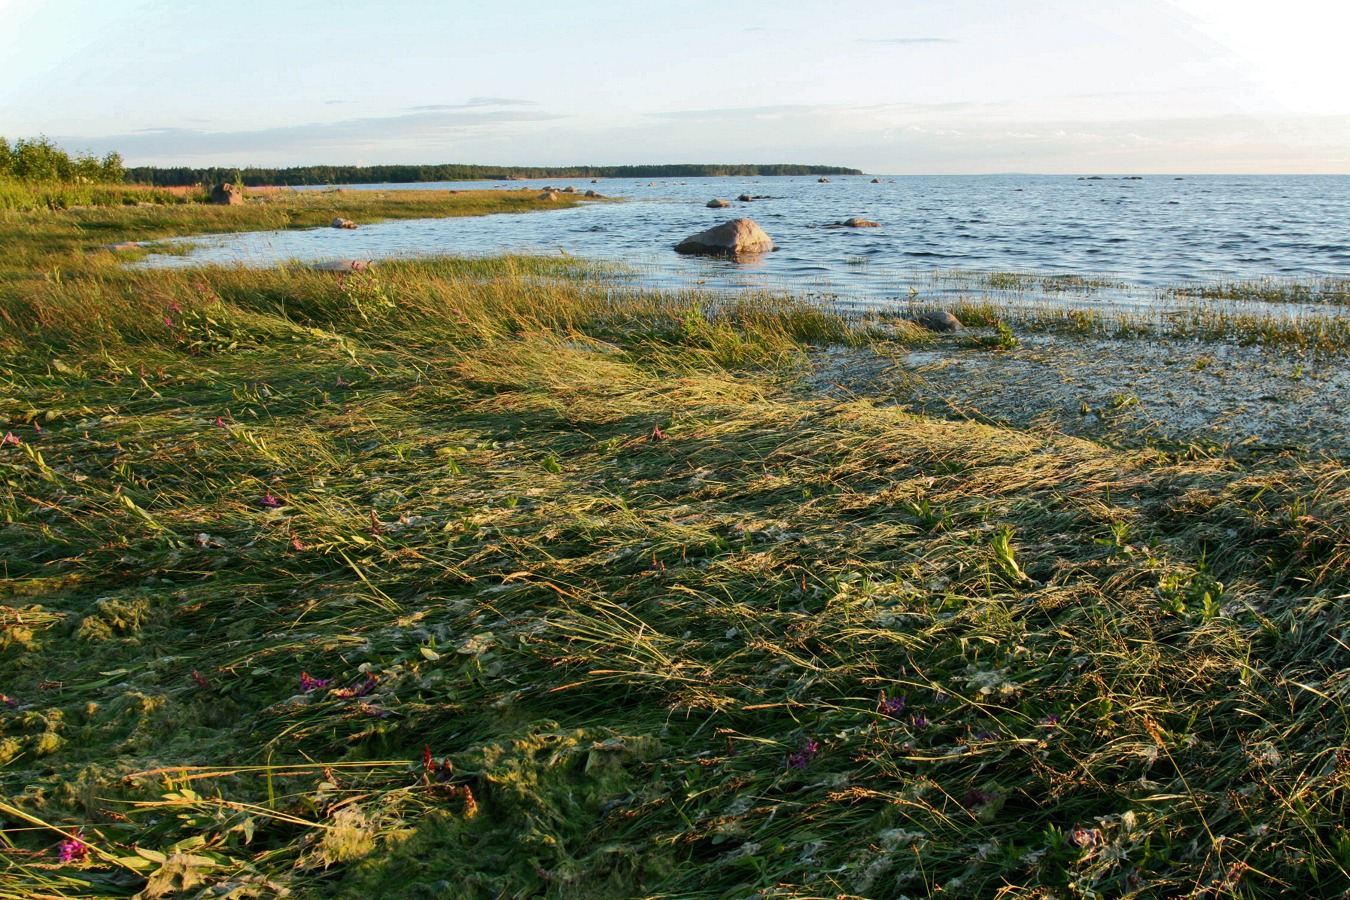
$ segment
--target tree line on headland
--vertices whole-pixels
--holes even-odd
[[[239,182],[247,186],[399,183],[564,178],[634,178],[639,179],[731,176],[862,175],[861,170],[832,166],[785,164],[677,164],[655,165],[546,167],[496,166],[463,164],[426,165],[331,166],[319,165],[278,168],[249,167],[244,169],[215,167],[204,168],[140,166],[126,169],[127,182],[166,187]]]
[[[78,153],[73,157],[44,136],[27,139],[19,138],[12,144],[4,137],[0,135],[0,180],[30,184],[111,184],[124,182],[125,172],[121,156],[113,151],[100,158],[89,154]]]

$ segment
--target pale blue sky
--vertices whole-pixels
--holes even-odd
[[[48,135],[70,150],[121,151],[130,163],[210,165],[435,162],[560,165],[662,162],[802,162],[847,165],[881,173],[1085,172],[1350,172],[1350,59],[1339,43],[1350,30],[1350,12],[1322,1],[1286,0],[1276,6],[1230,0],[863,0],[835,4],[782,0],[770,4],[605,0],[569,4],[524,0],[501,3],[317,0],[0,0],[0,136]]]

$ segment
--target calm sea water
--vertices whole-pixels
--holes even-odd
[[[626,201],[532,214],[391,222],[345,231],[327,228],[191,238],[197,246],[188,256],[152,256],[146,264],[170,266],[239,262],[262,265],[284,260],[373,259],[434,254],[475,255],[513,252],[569,255],[634,264],[641,282],[657,286],[756,287],[832,296],[866,304],[904,296],[913,285],[951,284],[970,273],[1037,273],[1119,280],[1138,297],[1156,296],[1157,288],[1185,283],[1262,278],[1350,276],[1350,176],[1169,176],[1080,178],[1073,176],[884,176],[878,185],[868,176],[836,176],[822,184],[815,178],[710,178],[655,182],[613,179],[513,182],[506,187],[594,189]],[[780,249],[748,263],[676,256],[671,247],[687,235],[742,215],[756,220]],[[505,186],[490,182],[350,186],[355,189],[476,189]],[[881,222],[882,228],[854,229],[824,227],[853,216]],[[716,196],[733,202],[731,209],[707,209],[705,203]],[[766,198],[737,203],[742,193]]]

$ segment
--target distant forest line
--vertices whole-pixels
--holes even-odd
[[[675,178],[733,176],[862,175],[860,170],[845,167],[789,164],[741,165],[685,164],[614,166],[532,167],[442,164],[434,165],[327,166],[323,165],[276,168],[205,168],[140,166],[126,168],[127,182],[167,187],[242,181],[245,186],[355,184],[565,178]]]

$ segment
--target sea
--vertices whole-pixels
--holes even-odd
[[[762,290],[823,298],[851,306],[884,306],[916,294],[964,294],[1014,285],[1021,296],[1039,284],[1056,285],[1044,295],[1052,302],[1081,302],[1063,287],[1081,282],[1093,287],[1093,302],[1157,305],[1178,287],[1254,281],[1311,281],[1350,278],[1350,176],[1072,175],[737,177],[677,179],[557,179],[522,182],[461,182],[341,186],[348,190],[590,189],[622,202],[591,202],[552,212],[366,223],[354,230],[323,228],[192,237],[187,255],[151,255],[142,265],[175,266],[382,259],[439,255],[543,254],[621,263],[635,285],[669,289]],[[739,216],[753,219],[774,239],[776,252],[740,261],[679,256],[672,247],[687,236]],[[876,228],[836,227],[853,216],[880,223]],[[713,198],[728,200],[731,208],[707,208]]]

